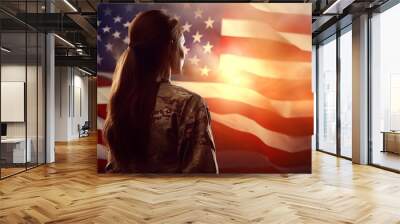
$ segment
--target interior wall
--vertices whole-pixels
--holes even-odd
[[[89,107],[88,109],[89,104],[88,77],[77,69],[72,67],[56,67],[56,75],[55,107],[55,120],[56,126],[55,141],[68,141],[79,138],[78,125],[82,126],[89,118]]]
[[[69,99],[68,93],[69,89],[69,80],[70,78],[68,74],[68,67],[55,67],[55,87],[56,85],[55,92],[55,141],[68,141],[68,117],[70,116],[68,111],[69,105],[68,101]]]
[[[86,76],[82,76],[82,73],[75,69],[74,72],[74,93],[73,91],[74,97],[74,110],[73,117],[72,130],[72,134],[74,137],[78,137],[79,133],[78,132],[78,125],[82,126],[85,122],[86,121],[88,121],[88,108],[89,104],[88,99],[88,77]]]
[[[89,102],[88,113],[90,125],[90,130],[94,132],[95,131],[97,131],[97,77],[92,76],[94,77],[88,77],[88,100]]]

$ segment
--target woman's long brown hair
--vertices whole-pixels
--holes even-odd
[[[110,149],[116,166],[122,172],[128,172],[133,168],[143,172],[147,172],[145,166],[147,158],[147,152],[151,122],[159,85],[157,79],[160,75],[169,74],[172,65],[176,59],[176,53],[179,47],[178,41],[181,35],[181,30],[178,24],[177,20],[171,18],[159,10],[152,10],[138,14],[129,25],[129,36],[130,42],[129,46],[122,54],[117,63],[114,73],[110,99],[104,129],[104,138],[106,143]]]

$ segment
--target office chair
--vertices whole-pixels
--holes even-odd
[[[89,121],[85,121],[85,122],[82,126],[81,128],[79,124],[78,125],[79,135],[79,139],[81,137],[85,137],[89,136],[90,125]]]

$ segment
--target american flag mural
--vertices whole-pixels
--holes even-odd
[[[174,83],[199,94],[207,101],[212,119],[212,125],[216,146],[218,163],[221,173],[311,173],[311,138],[313,131],[313,97],[311,85],[311,4],[243,3],[160,3],[130,4],[100,4],[98,8],[98,25],[97,46],[98,86],[98,171],[102,172],[106,163],[106,150],[102,138],[102,128],[107,112],[107,106],[113,71],[118,57],[128,45],[128,24],[138,12],[154,9],[160,9],[179,20],[184,32],[186,59],[182,75],[172,77]]]

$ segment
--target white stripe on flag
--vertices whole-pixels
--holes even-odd
[[[105,120],[102,118],[98,116],[97,119],[97,129],[102,130],[104,128],[104,124]]]
[[[290,136],[276,132],[266,129],[255,121],[248,118],[239,114],[224,114],[224,115],[211,112],[211,118],[215,121],[227,126],[233,129],[251,134],[255,136],[261,140],[264,144],[269,146],[275,148],[288,152],[297,152],[306,150],[310,149],[310,136],[302,137],[298,137]]]
[[[97,102],[98,106],[100,104],[108,104],[109,102],[110,92],[111,88],[110,86],[108,87],[98,87],[97,90]]]
[[[104,77],[108,79],[112,80],[113,76],[113,73],[107,72],[98,72],[97,75],[100,76]]]
[[[282,32],[278,32],[270,26],[265,22],[250,20],[227,19],[223,19],[221,27],[221,36],[240,37],[266,39],[280,42],[293,45],[297,47],[302,50],[311,51],[311,34],[294,34]]]
[[[291,43],[301,49],[307,51],[312,51],[312,36],[310,35],[298,34],[294,33],[280,32],[281,35]]]
[[[280,79],[297,80],[311,80],[311,66],[309,62],[287,62],[272,60],[264,60],[255,58],[240,56],[229,54],[221,54],[220,59],[219,68],[222,72],[222,73],[230,76],[237,72],[244,71],[254,74],[261,77],[270,78]]]
[[[275,3],[271,4],[259,3],[251,3],[251,7],[252,6],[257,9],[262,11],[274,13],[282,13],[293,14],[310,16],[311,14],[312,4],[310,3],[289,3],[291,4],[285,3]]]
[[[98,144],[97,145],[97,158],[100,159],[107,159],[107,149],[104,145]]]

